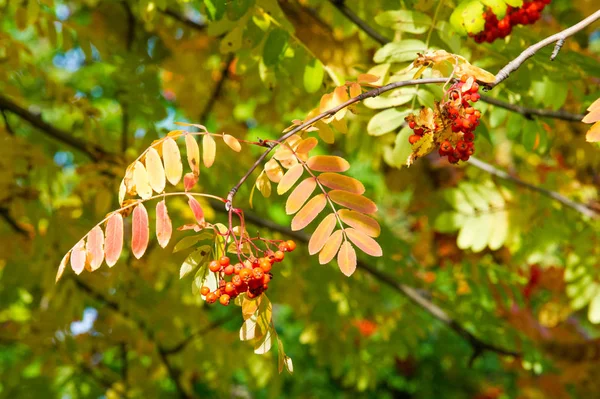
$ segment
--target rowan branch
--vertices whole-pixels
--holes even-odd
[[[447,312],[432,302],[416,288],[401,283],[392,276],[366,263],[359,260],[357,263],[357,269],[361,270],[407,298],[414,304],[455,332],[469,343],[477,355],[487,351],[507,356],[520,357],[520,353],[486,342],[477,337],[449,315]],[[272,231],[278,232],[294,239],[299,242],[308,243],[310,237],[301,231],[293,231],[286,227],[259,216],[251,212],[244,212],[246,221],[258,226],[266,228]],[[215,210],[222,212],[224,211],[218,202],[211,202]]]
[[[503,108],[522,115],[528,119],[533,119],[533,116],[545,117],[549,118],[562,120],[572,122],[579,122],[583,119],[584,115],[572,113],[562,110],[553,111],[553,110],[530,108],[518,105],[511,104],[486,95],[481,95],[480,101],[482,101],[498,107]]]
[[[599,19],[600,19],[600,9],[583,20],[576,24],[533,45],[524,50],[519,56],[510,62],[497,73],[495,81],[489,87],[494,87],[506,79],[507,79],[510,74],[518,69],[525,61],[533,56],[537,52],[543,48],[551,44],[556,43],[554,50],[551,56],[551,60],[554,60],[560,50],[566,39],[582,30]]]
[[[35,114],[21,107],[6,97],[0,94],[0,108],[7,110],[13,113],[37,128],[48,136],[73,148],[81,152],[94,161],[98,161],[108,156],[114,155],[102,148],[102,147],[71,135],[67,132],[53,126],[42,119],[40,115]]]

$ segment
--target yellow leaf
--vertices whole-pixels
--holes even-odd
[[[71,251],[70,251],[65,254],[60,263],[55,280],[55,283],[59,281],[62,276],[64,272],[71,253]]]
[[[138,195],[143,199],[149,199],[152,195],[152,189],[149,183],[148,175],[146,170],[144,166],[140,161],[136,161],[134,169],[133,178]]]
[[[377,212],[377,207],[375,203],[369,199],[361,195],[356,194],[349,192],[338,190],[331,190],[328,194],[330,199],[334,202],[340,205],[354,210],[362,213],[369,214]]]
[[[199,147],[197,142],[194,136],[190,134],[186,134],[185,137],[187,157],[188,163],[192,172],[197,176],[198,176],[200,172],[199,167],[200,158],[199,151]]]
[[[337,254],[343,239],[343,235],[341,230],[337,230],[329,237],[319,254],[319,264],[326,264],[330,262]]]
[[[279,164],[275,159],[272,159],[265,163],[264,170],[267,176],[273,183],[277,183],[280,181],[284,174],[283,170]]]
[[[177,185],[181,178],[182,177],[183,169],[180,152],[176,142],[171,138],[169,137],[164,140],[162,149],[163,153],[163,157],[166,177],[169,182],[173,185]]]
[[[326,124],[322,121],[318,121],[313,125],[318,129],[319,135],[319,136],[325,143],[330,144],[334,143],[335,139],[335,135],[332,129]]]
[[[302,209],[298,212],[292,220],[291,225],[292,230],[296,231],[300,230],[304,228],[313,221],[324,208],[327,204],[327,200],[324,194],[319,194],[306,203]]]
[[[376,220],[364,214],[351,210],[343,209],[338,211],[338,215],[343,222],[349,226],[361,231],[366,234],[372,237],[379,237],[381,230],[380,226]]]
[[[363,184],[359,181],[351,177],[343,175],[336,173],[327,172],[321,173],[318,177],[318,181],[323,185],[329,188],[341,190],[351,192],[358,194],[362,194],[365,192],[365,188]]]
[[[271,183],[263,170],[259,176],[256,181],[255,185],[264,197],[267,198],[271,195]]]
[[[309,254],[313,255],[319,252],[323,247],[333,232],[336,225],[336,217],[334,213],[332,213],[325,217],[317,227],[311,237],[309,241],[308,246]]]
[[[153,190],[158,193],[162,193],[165,187],[166,181],[164,168],[162,162],[158,153],[155,149],[151,147],[148,151],[146,155],[146,160],[145,160],[149,183]]]
[[[350,164],[343,158],[337,156],[323,155],[317,155],[309,158],[307,162],[307,166],[311,169],[315,171],[322,172],[345,172],[350,168]]]
[[[223,137],[224,142],[233,150],[237,152],[241,152],[241,145],[239,141],[233,136],[228,134],[224,134]]]
[[[216,143],[212,136],[208,134],[203,136],[203,162],[206,167],[210,168],[214,162],[216,154]]]
[[[343,274],[349,277],[353,274],[356,269],[357,263],[356,253],[350,242],[344,241],[341,246],[337,257],[338,265]]]
[[[291,168],[284,174],[279,183],[277,189],[277,194],[281,195],[287,192],[298,180],[302,175],[304,171],[304,168],[302,164],[297,164]]]
[[[591,142],[600,142],[600,121],[598,122],[597,122],[590,128],[586,134],[586,141]]]
[[[312,194],[317,185],[316,181],[313,177],[309,177],[300,183],[292,192],[289,196],[286,202],[286,212],[288,215],[296,213],[304,204]]]
[[[357,230],[353,228],[347,228],[345,231],[349,239],[359,248],[364,252],[369,255],[376,257],[380,257],[383,253],[381,248],[379,244],[372,238],[367,235],[361,231]]]

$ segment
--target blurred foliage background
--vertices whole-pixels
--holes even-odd
[[[152,142],[174,128],[174,121],[202,123],[212,130],[251,140],[277,138],[292,119],[303,119],[333,87],[368,71],[392,81],[411,60],[391,56],[341,11],[349,9],[385,38],[402,44],[406,39],[458,54],[493,73],[530,45],[573,24],[597,10],[597,1],[554,0],[534,26],[516,28],[508,39],[481,45],[457,33],[449,22],[456,0],[385,0],[334,2],[319,0],[121,0],[0,0],[0,386],[0,398],[355,397],[408,398],[586,398],[600,396],[598,377],[600,303],[598,221],[536,192],[467,164],[457,167],[440,162],[437,153],[402,169],[397,148],[405,112],[440,99],[440,87],[421,87],[403,102],[390,96],[359,106],[357,114],[348,116],[348,132],[319,151],[343,156],[351,162],[350,174],[363,182],[379,207],[384,258],[362,258],[367,268],[346,279],[334,265],[320,266],[302,245],[281,265],[269,291],[277,329],[294,363],[295,374],[278,374],[276,354],[254,355],[251,346],[238,340],[239,308],[208,307],[190,290],[191,278],[179,279],[179,268],[186,254],[158,248],[155,241],[141,261],[128,254],[115,267],[75,276],[71,271],[55,286],[54,279],[61,256],[117,204],[118,185],[127,165]],[[599,146],[585,141],[586,124],[538,117],[479,102],[484,122],[478,129],[477,156],[530,183],[562,194],[599,213]],[[554,63],[547,60],[552,48],[544,49],[489,94],[508,104],[580,114],[600,95],[600,33],[596,25],[570,38]],[[250,213],[254,231],[275,238],[290,238],[282,198],[254,196],[254,209],[247,206],[252,180],[241,189],[236,201]],[[203,192],[224,196],[261,152],[256,148],[238,154],[222,151],[211,171],[203,170],[199,183]],[[484,351],[402,295],[407,286],[446,311],[451,319],[482,341],[522,354],[520,358]],[[431,21],[424,30],[376,23],[378,14],[394,10],[419,11]],[[172,201],[170,212],[176,225],[193,218],[185,202]],[[209,220],[225,219],[224,210],[204,203]],[[309,71],[318,64],[325,67],[322,79]]]

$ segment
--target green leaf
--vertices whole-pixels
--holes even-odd
[[[449,189],[444,191],[444,196],[446,200],[454,209],[463,214],[468,215],[472,215],[476,212],[473,207],[469,202],[465,196],[464,191],[454,188],[456,189]]]
[[[234,21],[242,18],[254,3],[254,0],[237,0],[231,1],[224,2],[227,6],[227,15],[230,20]],[[222,2],[222,0],[216,0]]]
[[[506,13],[507,7],[506,1],[502,0],[481,0],[484,5],[490,8],[492,12],[496,15],[497,19],[499,20],[503,19]]]
[[[318,59],[314,59],[305,66],[303,81],[305,89],[308,93],[312,93],[316,92],[320,89],[323,82],[324,74],[324,69],[322,64]]]
[[[194,245],[198,242],[202,240],[210,239],[214,238],[214,231],[210,230],[204,230],[199,233],[195,235],[182,238],[178,243],[174,246],[173,253],[189,248]]]
[[[600,292],[598,292],[591,301],[589,306],[588,313],[588,318],[591,323],[596,324],[600,323]]]
[[[473,184],[465,182],[461,182],[459,187],[463,192],[465,196],[468,200],[477,210],[484,211],[488,211],[490,208],[489,204],[481,195]]]
[[[417,93],[416,88],[400,88],[380,96],[366,99],[363,102],[366,107],[373,109],[380,109],[394,107],[402,105],[410,102]]]
[[[220,20],[223,16],[225,12],[225,5],[226,3],[220,0],[203,0],[206,8],[206,14],[212,22],[213,21]]]
[[[508,236],[509,226],[509,217],[508,212],[504,211],[499,211],[497,212],[493,212],[491,222],[493,227],[488,241],[488,247],[492,250],[497,250],[501,248],[504,244]]]
[[[442,233],[450,233],[454,232],[460,228],[464,223],[466,219],[465,215],[456,212],[450,211],[446,211],[438,215],[435,220],[434,225],[434,229]]]
[[[382,26],[409,33],[420,34],[427,32],[432,23],[431,18],[427,15],[417,11],[401,10],[395,11],[387,11],[380,14],[375,17],[375,22]]]
[[[287,47],[288,46],[289,34],[285,31],[281,29],[274,29],[270,31],[263,48],[263,61],[266,67],[271,67],[276,65],[280,62],[284,55]]]
[[[238,26],[232,30],[221,40],[220,45],[220,52],[224,54],[226,53],[230,53],[238,51],[242,47],[243,31],[243,26]]]
[[[182,278],[188,274],[196,267],[205,259],[207,258],[211,250],[211,246],[205,245],[196,250],[190,254],[188,256],[183,263],[180,269],[180,278]]]
[[[373,57],[374,62],[379,63],[390,62],[395,63],[411,61],[417,58],[418,54],[424,52],[427,48],[424,42],[414,39],[406,39],[399,42],[395,42],[389,43],[380,48],[375,54],[374,59]]]
[[[464,34],[469,33],[478,33],[484,29],[485,21],[483,17],[484,7],[482,3],[478,0],[472,0],[470,1],[466,1],[462,3],[457,7],[455,9],[450,18],[450,21],[455,28]]]
[[[393,108],[391,108],[378,113],[372,117],[367,126],[367,131],[369,135],[376,136],[380,136],[386,133],[388,133],[396,129],[405,122],[404,118],[412,112],[409,110],[399,111]]]
[[[395,142],[395,146],[391,155],[392,156],[391,165],[398,167],[403,167],[407,165],[407,161],[412,153],[412,146],[407,139],[413,134],[413,130],[406,126],[397,134]]]

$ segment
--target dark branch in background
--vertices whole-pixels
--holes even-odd
[[[397,281],[394,277],[367,264],[359,260],[357,264],[357,268],[370,275],[377,280],[383,283],[395,291],[406,297],[413,303],[454,331],[468,342],[477,356],[487,351],[509,356],[520,357],[519,353],[485,342],[478,338],[450,316],[442,309],[432,302],[417,289],[401,283]],[[290,229],[250,212],[244,212],[246,221],[260,227],[266,228],[272,231],[278,232],[288,237],[291,237],[300,242],[308,243],[309,239],[308,235],[300,231],[293,231]],[[220,202],[210,201],[214,209],[220,212],[224,212]]]
[[[528,59],[534,55],[538,51],[551,44],[556,43],[554,50],[551,56],[552,61],[557,56],[562,46],[567,38],[579,32],[591,24],[600,19],[600,9],[588,17],[576,24],[533,45],[524,50],[519,56],[510,62],[497,73],[495,81],[489,87],[494,87],[506,79],[507,79],[510,74],[515,71]]]
[[[49,124],[43,120],[40,116],[29,111],[21,107],[2,95],[0,95],[0,108],[7,110],[13,113],[29,123],[33,126],[39,129],[47,135],[81,152],[94,161],[98,161],[113,154],[108,152],[98,145],[94,144],[73,136],[68,133]]]
[[[537,192],[557,201],[564,205],[573,209],[586,216],[592,218],[596,218],[600,216],[595,210],[581,203],[576,202],[556,192],[528,183],[513,176],[504,171],[501,170],[474,157],[471,157],[468,162],[480,169],[492,175],[504,180],[513,182],[518,185],[533,191]]]
[[[127,27],[125,45],[127,53],[131,52],[135,37],[136,20],[130,5],[126,1],[121,4],[123,4],[127,18]],[[129,124],[130,120],[129,111],[129,105],[126,99],[122,99],[120,102],[122,114],[121,133],[121,151],[124,155],[128,147]]]
[[[389,40],[374,29],[350,9],[349,9],[345,3],[345,0],[329,0],[345,17],[351,21],[364,32],[370,37],[377,42],[381,44],[386,44]]]
[[[214,87],[210,97],[204,107],[200,116],[200,123],[205,123],[214,106],[216,102],[219,98],[221,94],[224,84],[228,77],[229,69],[234,59],[233,54],[229,54],[227,57],[219,78]]]
[[[229,315],[210,323],[209,325],[191,334],[186,338],[179,343],[175,345],[170,348],[164,348],[163,351],[166,355],[170,355],[175,354],[182,351],[186,346],[192,342],[197,338],[209,333],[213,330],[220,327],[230,321],[235,319],[239,317],[239,315],[233,312],[229,314]],[[219,206],[218,209],[222,210],[222,206]]]
[[[498,107],[503,108],[522,115],[528,119],[532,119],[533,116],[547,117],[550,118],[573,122],[581,122],[584,116],[585,115],[572,113],[561,110],[556,111],[543,109],[530,108],[511,104],[486,95],[481,95],[480,100]]]
[[[16,135],[15,134],[9,122],[4,108],[0,108],[0,112],[2,115],[5,125],[6,131],[12,136]]]
[[[173,9],[167,9],[164,11],[162,11],[164,14],[189,27],[196,30],[201,31],[205,31],[206,29],[206,25],[202,24],[196,22],[186,18]]]
[[[6,208],[0,208],[0,215],[11,228],[17,233],[24,236],[25,237],[29,238],[30,236],[29,232],[19,225],[15,219],[11,216],[9,210]]]

